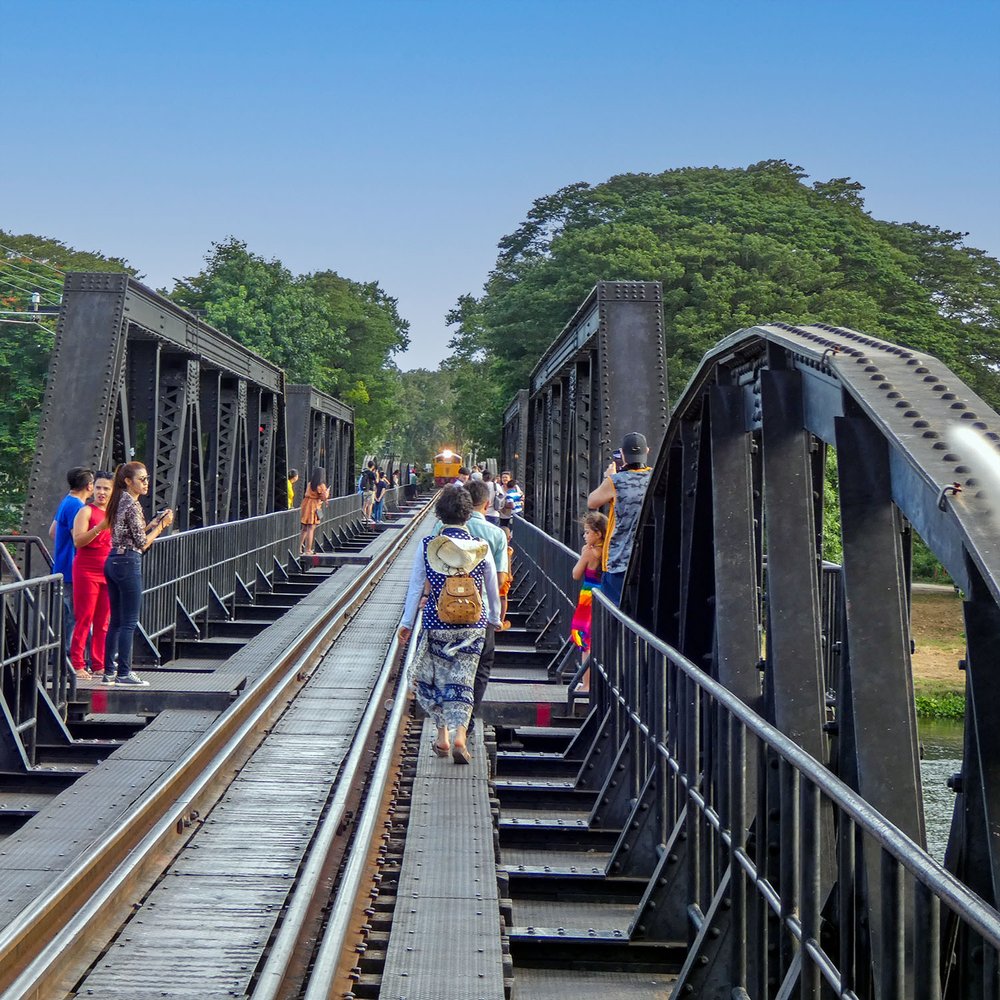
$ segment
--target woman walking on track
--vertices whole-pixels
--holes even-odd
[[[398,638],[404,645],[410,638],[419,606],[423,599],[422,630],[414,660],[416,699],[437,727],[437,736],[431,748],[438,757],[450,756],[457,765],[471,762],[465,742],[474,699],[473,684],[488,628],[500,629],[500,605],[495,564],[487,542],[475,538],[464,528],[473,510],[472,500],[465,487],[444,488],[434,510],[443,527],[439,535],[425,537],[413,567]],[[481,596],[485,590],[487,602],[484,607]],[[425,584],[430,588],[425,599]]]
[[[141,555],[173,520],[173,512],[169,509],[162,512],[147,525],[138,498],[149,493],[148,474],[143,463],[131,462],[120,466],[116,471],[105,519],[99,528],[110,527],[111,549],[104,567],[110,606],[110,620],[105,649],[104,668],[104,683],[128,686],[148,686],[148,682],[144,681],[130,670],[134,632],[138,624],[142,595]],[[117,677],[115,671],[117,657]]]
[[[97,472],[95,476],[93,502],[83,507],[74,518],[72,535],[76,551],[73,563],[73,596],[75,623],[71,639],[70,659],[78,679],[89,680],[93,673],[104,674],[105,646],[110,617],[110,608],[104,568],[111,546],[111,535],[106,526],[106,512],[113,485],[113,475],[107,472]],[[91,644],[91,667],[85,663],[85,648],[93,626]]]
[[[318,467],[313,470],[306,488],[301,505],[300,555],[312,555],[314,547],[314,537],[315,529],[321,520],[320,510],[327,502],[329,498],[329,491],[324,482],[325,476],[325,468]]]
[[[584,517],[584,544],[577,562],[572,571],[573,580],[582,580],[578,602],[572,618],[570,636],[572,642],[582,650],[581,662],[585,665],[589,659],[592,610],[593,590],[599,587],[602,577],[601,568],[602,554],[608,519],[602,512],[592,512]],[[590,669],[584,672],[577,690],[581,692],[589,692]]]

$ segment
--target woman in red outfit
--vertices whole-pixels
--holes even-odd
[[[73,594],[75,621],[70,650],[71,663],[79,679],[87,679],[92,676],[86,665],[84,655],[88,637],[92,626],[91,657],[93,671],[98,674],[104,673],[105,645],[110,615],[110,608],[104,567],[111,545],[110,530],[99,530],[104,520],[113,485],[111,473],[98,472],[95,477],[93,502],[83,507],[76,516],[73,526],[73,539],[76,549],[73,565],[74,575],[74,589]]]

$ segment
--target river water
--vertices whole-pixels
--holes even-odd
[[[919,733],[923,749],[921,768],[928,851],[937,860],[943,863],[955,799],[955,795],[947,785],[947,779],[961,769],[963,726],[961,722],[938,720],[918,720]]]

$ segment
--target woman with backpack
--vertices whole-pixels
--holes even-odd
[[[463,486],[443,489],[434,510],[443,527],[439,535],[425,537],[412,569],[399,635],[402,645],[410,640],[418,610],[422,606],[422,629],[413,665],[417,701],[437,726],[437,736],[430,749],[440,758],[451,756],[456,765],[471,762],[465,742],[474,699],[473,685],[488,628],[501,628],[500,605],[495,564],[487,542],[474,538],[465,528],[473,509],[471,496]],[[485,590],[486,604],[481,599]]]

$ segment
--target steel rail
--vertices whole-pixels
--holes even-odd
[[[274,1000],[282,995],[289,968],[307,922],[310,908],[321,887],[322,879],[352,792],[365,764],[366,744],[376,725],[391,673],[399,652],[398,634],[394,634],[377,682],[357,731],[325,816],[310,848],[309,855],[299,874],[280,927],[256,982],[249,995],[255,1000]],[[316,958],[305,997],[328,996],[327,992],[317,993],[315,983],[332,981],[352,910],[350,903],[356,898],[365,867],[366,853],[381,814],[381,802],[396,755],[396,740],[406,704],[405,681],[416,643],[416,629],[398,677],[392,710],[385,722],[383,742],[366,787],[366,798],[360,821],[355,823],[350,852],[330,906],[331,916]],[[327,945],[333,934],[340,945]],[[327,953],[332,947],[332,961]]]
[[[278,661],[225,710],[206,735],[179,760],[151,793],[135,804],[103,841],[95,844],[65,871],[44,896],[32,902],[21,915],[0,931],[0,984],[3,1000],[44,999],[69,990],[118,929],[135,900],[159,877],[190,836],[186,829],[219,799],[244,761],[265,736],[265,729],[302,685],[355,607],[363,601],[411,538],[420,519],[416,517],[388,546],[380,559],[364,568],[350,587],[339,595]]]
[[[354,903],[360,893],[367,860],[364,852],[355,850],[351,852],[336,891],[336,896],[330,911],[331,915],[315,954],[311,976],[303,995],[303,1000],[328,1000],[332,992],[355,910]],[[382,798],[397,759],[395,743],[403,722],[408,702],[406,697],[407,679],[419,638],[420,624],[418,620],[411,637],[401,670],[392,710],[386,726],[386,734],[371,778],[368,797],[355,835],[358,844],[370,844],[382,815]]]

